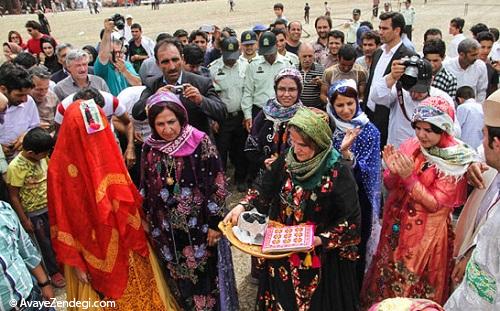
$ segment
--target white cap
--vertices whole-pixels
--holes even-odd
[[[133,19],[133,16],[130,14],[126,15],[126,18],[124,19]]]

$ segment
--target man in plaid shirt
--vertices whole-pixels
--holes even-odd
[[[446,70],[442,63],[445,57],[446,48],[444,42],[440,39],[435,40],[430,40],[424,43],[423,52],[425,60],[426,59],[430,62],[432,66],[433,76],[433,80],[431,86],[439,89],[447,93],[451,98],[455,98],[456,93],[457,89],[457,80],[455,76],[451,73]]]

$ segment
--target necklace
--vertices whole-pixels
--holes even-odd
[[[175,163],[175,159],[170,157],[169,157],[167,161],[167,180],[166,178],[167,185],[172,186],[175,182],[174,178],[172,176],[172,171],[174,171]]]

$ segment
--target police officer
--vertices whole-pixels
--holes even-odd
[[[258,46],[257,45],[257,34],[253,31],[249,30],[251,31],[244,31],[241,35],[241,48],[242,54],[239,59],[246,61],[248,63],[249,63],[258,56],[257,53]]]
[[[265,103],[271,98],[275,96],[274,83],[274,77],[282,68],[293,67],[292,63],[286,58],[278,54],[276,44],[276,36],[271,32],[264,32],[259,39],[259,54],[262,56],[255,59],[249,64],[245,74],[243,98],[241,106],[243,111],[245,128],[250,132],[252,125],[252,118],[255,117]]]
[[[221,45],[222,57],[212,62],[209,67],[215,90],[226,106],[228,113],[226,119],[218,123],[214,123],[213,128],[215,135],[216,145],[223,162],[224,168],[226,168],[228,154],[235,168],[235,175],[234,177],[238,191],[242,192],[246,191],[247,163],[243,149],[247,135],[245,128],[243,126],[243,113],[241,109],[241,103],[243,95],[243,86],[245,74],[248,64],[246,59],[241,60],[239,49],[239,44],[236,37],[229,37],[222,40]]]

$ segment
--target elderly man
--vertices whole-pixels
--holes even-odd
[[[500,246],[498,239],[500,232],[500,198],[499,194],[500,184],[500,177],[498,173],[500,169],[500,91],[496,91],[483,103],[484,117],[484,131],[483,145],[486,162],[494,172],[489,172],[491,181],[489,186],[482,189],[475,190],[473,194],[475,202],[467,202],[473,210],[463,210],[471,215],[470,219],[474,221],[466,230],[471,231],[464,238],[465,245],[461,246],[462,259],[457,262],[460,272],[455,269],[454,274],[455,281],[459,281],[465,272],[463,280],[443,307],[448,311],[475,310],[500,310],[500,290],[498,286],[500,279]]]
[[[288,27],[286,47],[287,51],[296,55],[298,55],[298,50],[301,44],[302,26],[300,22],[298,21],[293,21],[288,24]]]
[[[30,93],[36,104],[40,119],[40,126],[52,133],[55,131],[54,118],[59,100],[56,94],[49,89],[50,79],[50,74],[46,68],[42,66],[35,66],[29,70],[30,76],[33,84],[33,88]]]
[[[130,86],[136,86],[142,84],[138,74],[130,62],[125,60],[123,42],[113,37],[114,25],[113,21],[106,20],[105,22],[104,33],[100,45],[99,53],[94,65],[94,73],[105,80],[111,93],[116,96],[124,89]]]
[[[40,121],[36,105],[33,99],[29,95],[33,86],[28,72],[22,68],[9,63],[4,63],[0,68],[0,91],[8,100],[8,106],[5,112],[0,113],[0,142],[3,152],[8,160],[13,158],[22,148],[22,143],[25,133],[29,130],[40,125]]]
[[[65,62],[69,76],[58,83],[54,88],[54,92],[61,101],[69,95],[85,87],[92,87],[104,91],[109,92],[109,89],[105,81],[99,77],[94,75],[88,74],[88,54],[84,51],[80,49],[76,49],[68,52]]]
[[[299,57],[300,63],[296,66],[302,75],[304,84],[300,99],[305,106],[311,107],[315,107],[320,109],[324,109],[327,102],[327,97],[328,85],[322,82],[322,78],[324,71],[324,67],[320,64],[314,61],[314,49],[312,45],[308,43],[302,43],[299,49]]]
[[[487,69],[485,63],[479,59],[480,44],[475,39],[465,39],[459,43],[458,48],[459,57],[448,59],[443,62],[443,66],[452,74],[457,78],[457,88],[466,85],[472,87],[476,95],[476,100],[479,102],[483,102],[486,97],[486,93],[488,85],[488,80]]]
[[[270,32],[264,32],[259,39],[259,54],[263,56],[256,59],[249,64],[245,77],[243,99],[241,104],[245,120],[244,123],[248,132],[250,132],[252,125],[252,120],[267,102],[271,98],[275,96],[274,83],[274,78],[281,69],[292,66],[289,60],[278,54],[276,44],[276,37],[274,33]]]
[[[207,78],[183,70],[182,46],[178,40],[174,39],[165,39],[157,44],[155,48],[155,56],[158,65],[163,72],[163,76],[152,81],[146,83],[147,88],[142,93],[139,101],[134,105],[133,112],[133,117],[137,120],[145,120],[147,116],[145,110],[147,98],[159,91],[174,91],[174,86],[180,90],[179,98],[187,110],[190,124],[205,133],[210,134],[209,118],[218,122],[222,121],[226,118],[227,110],[225,105],[220,99],[216,93],[211,80]]]

